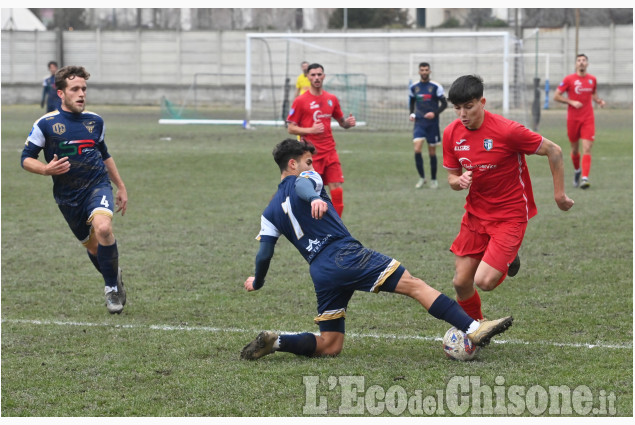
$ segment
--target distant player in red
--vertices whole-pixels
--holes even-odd
[[[580,53],[576,58],[576,73],[566,76],[556,90],[554,100],[568,105],[567,122],[567,131],[569,140],[571,144],[571,157],[574,168],[574,187],[580,187],[584,189],[590,188],[589,177],[591,165],[591,149],[594,141],[595,131],[594,114],[592,100],[602,107],[606,104],[604,100],[600,99],[596,91],[597,87],[596,77],[586,72],[588,65],[588,59],[586,55]],[[579,141],[582,141],[582,168],[580,169]]]
[[[287,119],[288,125],[288,132],[293,135],[297,135],[312,143],[317,150],[313,157],[313,167],[321,176],[324,184],[328,185],[332,202],[337,213],[341,217],[344,209],[343,198],[343,190],[342,186],[344,179],[342,170],[331,128],[331,118],[335,119],[342,128],[346,129],[356,126],[356,121],[352,114],[345,118],[336,96],[327,92],[323,89],[324,69],[322,65],[315,63],[308,66],[307,76],[311,84],[309,90],[295,99],[292,106]]]
[[[459,303],[469,316],[477,320],[483,319],[480,297],[476,287],[488,292],[497,287],[507,275],[514,276],[520,267],[520,260],[517,254],[523,239],[528,220],[537,214],[531,183],[524,155],[535,154],[548,157],[554,185],[554,198],[559,208],[565,212],[575,204],[565,193],[563,164],[561,147],[551,141],[515,122],[485,110],[486,101],[483,95],[483,82],[478,76],[468,75],[459,78],[452,84],[448,97],[458,118],[445,128],[443,136],[443,166],[448,170],[448,180],[452,190],[469,190],[459,233],[450,249],[455,255],[455,273],[453,281]]]

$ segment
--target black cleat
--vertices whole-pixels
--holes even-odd
[[[515,258],[511,264],[509,265],[507,274],[509,277],[513,277],[517,274],[519,270],[521,265],[519,255],[517,254]]]

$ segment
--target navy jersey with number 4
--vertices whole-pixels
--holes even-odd
[[[68,156],[70,164],[70,170],[66,173],[60,175],[52,176],[54,184],[53,188],[54,198],[59,205],[76,206],[85,196],[89,195],[88,190],[101,185],[111,185],[104,162],[110,157],[104,141],[105,129],[103,120],[99,115],[89,112],[73,113],[59,109],[43,116],[34,124],[23,149],[21,162],[28,157],[37,159],[41,150],[44,150],[44,158],[48,164],[56,154],[59,159]]]
[[[262,241],[276,243],[281,233],[290,241],[310,264],[318,253],[332,242],[352,237],[336,212],[324,188],[320,175],[314,171],[306,171],[297,176],[288,176],[281,181],[275,194],[261,216],[261,228],[258,238]],[[313,184],[317,194],[328,204],[328,210],[320,220],[311,217],[311,204],[297,195],[295,188],[296,179],[309,178]]]

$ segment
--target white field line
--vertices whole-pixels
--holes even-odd
[[[245,333],[256,334],[260,331],[240,328],[224,328],[201,326],[145,325],[80,322],[47,320],[6,319],[2,318],[2,323],[33,325],[68,326],[85,327],[109,327],[123,329],[144,329],[162,331],[181,331],[216,332]],[[496,344],[527,345],[538,345],[571,348],[585,348],[590,349],[594,348],[607,349],[622,349],[633,350],[632,344],[611,344],[599,342],[595,344],[571,343],[565,343],[550,341],[535,341],[531,342],[514,339],[501,340],[493,338],[492,342]],[[410,335],[346,333],[346,335],[353,338],[393,339],[402,340],[442,341],[442,337]],[[277,333],[296,333],[294,332],[276,330]]]

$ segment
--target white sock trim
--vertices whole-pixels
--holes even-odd
[[[466,333],[468,335],[474,332],[479,328],[480,324],[478,321],[474,320],[470,325]]]

